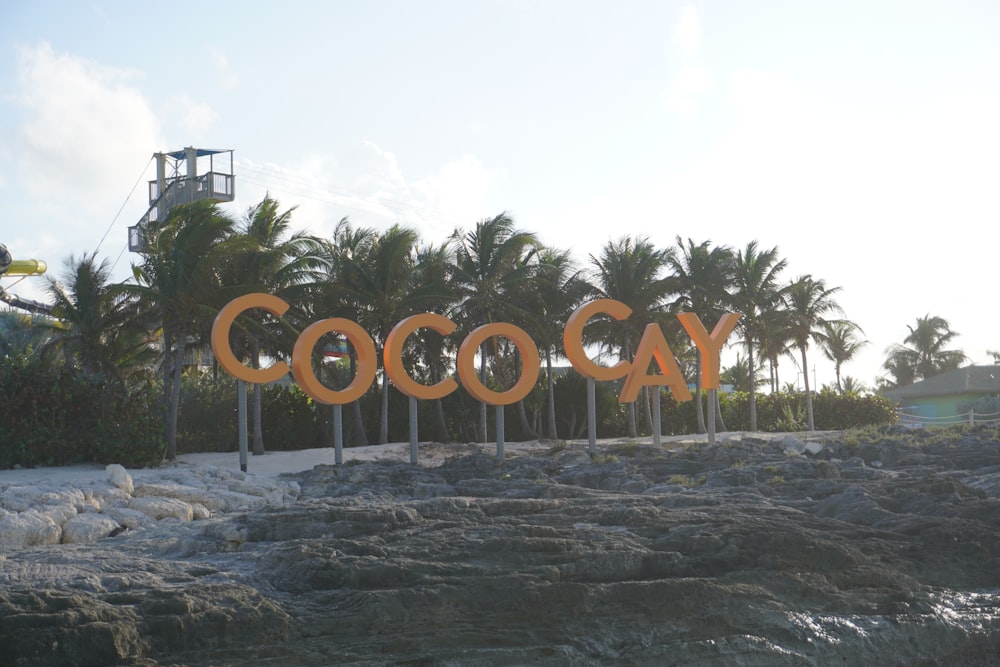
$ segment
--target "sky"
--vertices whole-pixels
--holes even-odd
[[[429,243],[504,211],[548,245],[569,249],[582,266],[610,240],[631,234],[667,248],[683,238],[741,249],[751,240],[787,259],[786,279],[809,274],[835,288],[845,316],[861,326],[869,343],[842,372],[873,386],[889,345],[901,343],[919,316],[942,316],[959,335],[953,344],[976,363],[992,363],[988,350],[1000,350],[1000,333],[994,332],[1000,184],[1000,4],[992,0],[791,2],[486,0],[226,2],[176,2],[159,6],[119,1],[14,0],[0,6],[0,239],[17,259],[44,259],[52,279],[62,276],[67,258],[95,251],[114,265],[115,279],[127,279],[138,256],[127,252],[127,230],[146,212],[153,153],[194,147],[234,150],[236,201],[226,207],[239,216],[270,192],[301,228],[326,237],[343,216],[360,226],[412,225]],[[833,366],[813,347],[808,364],[814,386],[834,383]],[[29,298],[41,298],[46,279],[3,280],[4,289]],[[801,384],[801,368],[783,359],[780,381]]]

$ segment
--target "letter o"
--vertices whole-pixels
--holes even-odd
[[[347,404],[363,396],[374,380],[377,367],[375,346],[371,338],[356,322],[342,318],[329,318],[312,324],[302,331],[294,346],[292,357],[292,366],[296,380],[305,392],[317,401],[326,404]],[[354,378],[347,387],[339,391],[330,389],[321,383],[314,373],[312,365],[312,352],[321,337],[330,332],[339,332],[344,334],[356,350],[357,358],[357,370]]]
[[[222,368],[237,379],[256,384],[265,384],[280,379],[290,371],[286,362],[280,361],[265,369],[252,369],[241,363],[235,356],[229,344],[229,335],[236,318],[248,309],[259,308],[277,317],[281,317],[289,309],[289,304],[277,296],[264,293],[252,293],[234,299],[220,310],[214,321],[211,334],[211,346],[216,359]]]
[[[495,406],[512,404],[525,397],[533,389],[539,374],[539,353],[533,341],[524,330],[510,323],[492,323],[478,327],[469,334],[461,344],[458,352],[456,365],[459,376],[466,391],[476,399]],[[484,386],[476,375],[474,364],[477,350],[484,341],[494,336],[504,336],[514,343],[522,357],[522,367],[521,376],[511,388],[502,392],[495,392]]]

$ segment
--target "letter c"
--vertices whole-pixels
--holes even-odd
[[[423,328],[431,329],[443,335],[450,335],[456,328],[456,324],[445,316],[428,312],[408,317],[398,323],[388,334],[383,352],[384,366],[391,381],[398,389],[408,396],[419,399],[430,400],[442,398],[453,392],[457,387],[457,383],[453,378],[449,377],[431,386],[420,384],[410,377],[403,366],[402,352],[405,341],[416,329]]]
[[[265,369],[252,369],[241,363],[233,353],[229,343],[229,335],[236,318],[248,309],[259,308],[277,317],[281,317],[289,309],[289,304],[277,296],[264,293],[252,293],[234,299],[220,310],[214,321],[211,334],[211,347],[218,362],[226,371],[238,379],[255,384],[265,384],[278,380],[290,371],[286,362],[280,361]]]
[[[610,367],[603,367],[596,364],[587,356],[582,343],[583,330],[589,319],[597,314],[607,314],[618,320],[625,320],[633,312],[627,305],[617,300],[609,299],[599,299],[584,304],[577,308],[568,319],[564,331],[563,341],[565,354],[575,369],[583,375],[601,381],[610,381],[626,376],[632,367],[625,359]]]

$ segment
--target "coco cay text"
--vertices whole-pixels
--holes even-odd
[[[264,293],[253,293],[236,298],[220,310],[214,322],[211,337],[212,350],[222,368],[236,378],[251,383],[268,383],[283,377],[291,370],[299,385],[312,399],[325,404],[347,404],[361,397],[374,381],[377,370],[377,354],[373,339],[357,322],[344,318],[329,318],[311,324],[302,331],[294,344],[291,369],[284,361],[277,361],[267,368],[256,369],[246,366],[235,355],[230,344],[230,331],[237,318],[245,312],[256,308],[281,318],[290,305],[279,297]],[[679,402],[692,399],[686,381],[660,327],[649,323],[644,330],[632,361],[622,360],[610,367],[599,366],[586,355],[583,342],[583,330],[589,320],[598,315],[606,315],[620,321],[630,316],[631,310],[625,303],[611,299],[597,299],[578,307],[568,320],[563,333],[564,351],[572,366],[584,376],[602,381],[625,379],[619,399],[622,403],[635,402],[642,386],[667,386]],[[513,324],[500,322],[483,325],[470,332],[460,345],[456,360],[456,371],[463,387],[475,399],[495,406],[512,404],[527,396],[538,379],[540,361],[537,346],[525,331]],[[458,383],[451,376],[431,386],[414,381],[404,367],[402,355],[405,340],[418,329],[426,328],[447,336],[454,332],[457,325],[447,317],[433,313],[422,313],[402,319],[388,334],[383,351],[383,366],[388,379],[404,394],[418,399],[431,400],[444,397],[457,389]],[[718,389],[721,349],[739,320],[737,313],[723,313],[712,332],[708,332],[696,313],[681,313],[676,316],[700,352],[702,384],[705,389]],[[503,391],[492,391],[480,381],[475,368],[475,356],[480,345],[494,336],[505,337],[517,347],[522,359],[520,376],[513,386]],[[323,336],[331,333],[342,334],[354,348],[357,362],[355,376],[346,388],[336,390],[327,387],[316,376],[312,363],[313,350]],[[647,373],[654,360],[659,373]]]

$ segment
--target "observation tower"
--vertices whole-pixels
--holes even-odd
[[[165,153],[155,153],[157,175],[156,180],[149,181],[149,208],[136,225],[129,227],[128,232],[129,251],[142,253],[146,247],[149,228],[163,222],[172,208],[177,205],[208,199],[218,202],[232,202],[234,197],[233,149],[205,149],[188,147],[181,150]]]

